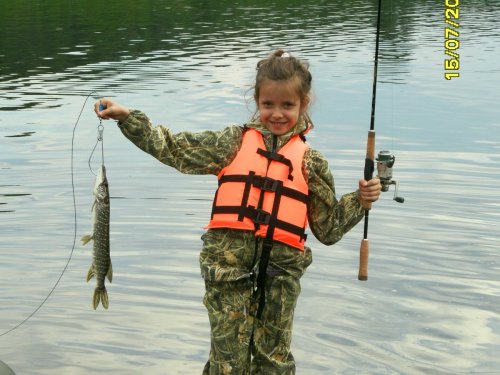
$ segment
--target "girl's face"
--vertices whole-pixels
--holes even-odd
[[[300,115],[306,108],[308,103],[305,100],[301,101],[296,89],[296,84],[294,80],[282,81],[265,80],[261,85],[259,90],[258,107],[260,115],[260,120],[271,133],[278,136],[286,133],[296,125]]]

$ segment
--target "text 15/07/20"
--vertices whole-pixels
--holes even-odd
[[[458,52],[460,44],[459,39],[460,34],[458,30],[459,29],[460,9],[459,10],[460,0],[445,0],[445,8],[444,13],[446,26],[444,30],[444,53],[451,58],[445,58],[444,63],[444,77],[447,81],[460,76],[459,69],[460,65],[459,60],[459,54]]]

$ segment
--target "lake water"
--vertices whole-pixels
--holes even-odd
[[[35,310],[55,285],[70,256],[75,232],[71,172],[71,144],[73,127],[88,94],[93,91],[76,128],[73,159],[77,214],[77,239],[90,231],[93,177],[87,162],[96,141],[98,121],[90,107],[96,97],[109,96],[130,107],[144,110],[155,123],[169,124],[174,131],[213,129],[247,121],[253,110],[250,90],[257,61],[279,46],[310,62],[315,95],[312,114],[316,127],[308,139],[331,163],[339,196],[355,189],[362,172],[370,114],[376,11],[375,1],[217,1],[93,1],[77,4],[61,1],[0,1],[0,6],[0,325],[0,358],[19,374],[200,374],[209,352],[209,325],[202,299],[204,289],[198,266],[202,227],[207,221],[216,180],[211,176],[186,176],[162,165],[133,146],[110,121],[104,125],[104,151],[112,199],[111,241],[114,277],[109,289],[110,309],[94,311],[90,306],[94,282],[84,282],[91,259],[91,248],[76,244],[70,263],[54,293],[29,321],[7,334]],[[499,3],[473,0],[459,4],[459,33],[460,78],[444,79],[445,23],[445,2],[388,0],[383,5],[376,115],[377,151],[390,148],[395,154],[394,178],[400,182],[399,194],[405,197],[405,204],[394,203],[392,187],[375,205],[370,215],[370,265],[368,282],[357,281],[358,252],[363,226],[359,225],[331,248],[309,237],[315,260],[302,280],[302,292],[296,312],[293,347],[299,374],[500,374],[500,265],[497,240],[500,220],[500,113],[499,106],[500,60]],[[90,163],[95,170],[101,157],[98,152]]]

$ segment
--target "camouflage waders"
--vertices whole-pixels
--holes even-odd
[[[278,374],[282,375],[295,374],[295,362],[290,350],[294,310],[300,291],[300,277],[312,261],[311,252],[308,248],[303,252],[285,245],[277,243],[271,254],[265,287],[265,303],[261,319],[255,317],[260,294],[253,295],[255,280],[249,274],[254,257],[255,238],[251,232],[246,236],[241,236],[244,231],[210,230],[203,236],[204,246],[200,258],[206,289],[204,303],[207,309],[211,328],[211,348],[209,358],[202,375],[255,375],[264,374],[269,375]],[[234,280],[235,269],[246,270],[246,274],[241,272],[239,279]]]

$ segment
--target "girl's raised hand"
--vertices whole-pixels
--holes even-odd
[[[120,121],[124,121],[128,116],[130,112],[129,109],[107,98],[103,98],[95,103],[94,108],[95,112],[97,116],[103,119],[112,119]],[[99,111],[100,104],[104,110]]]

